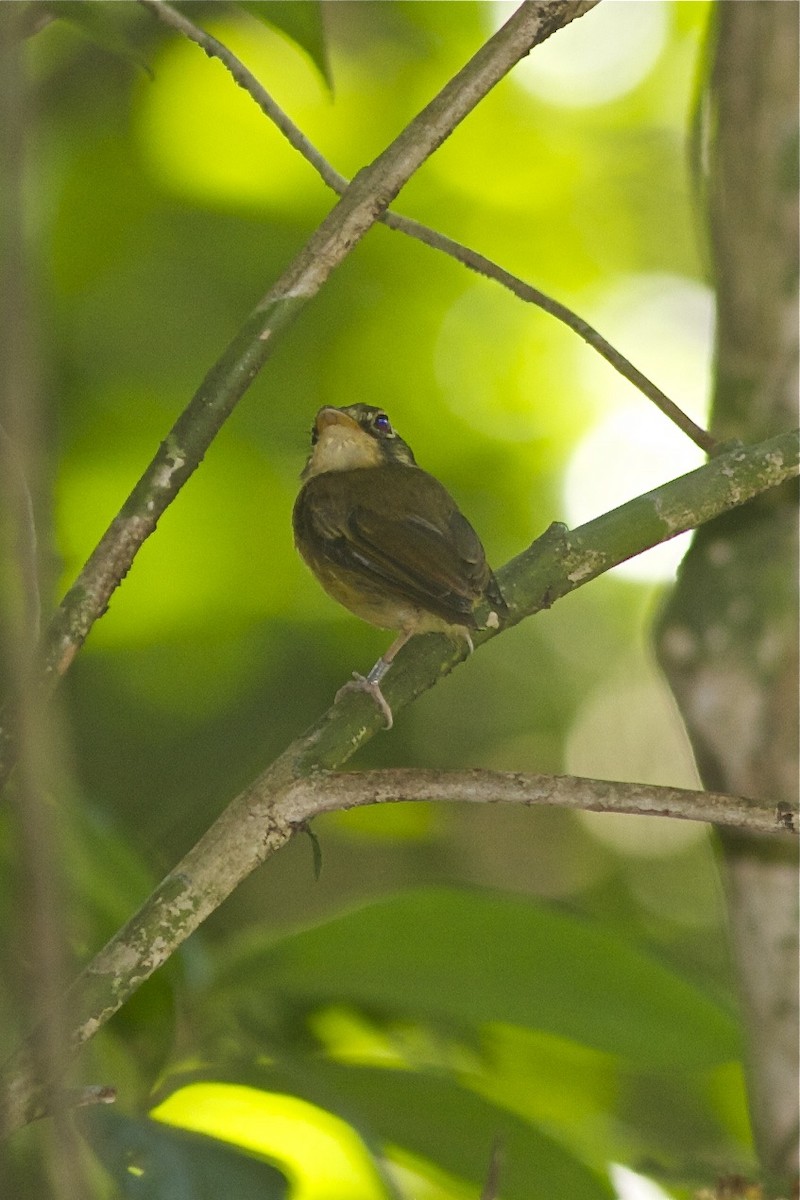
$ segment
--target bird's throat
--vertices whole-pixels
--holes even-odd
[[[322,430],[309,458],[302,476],[305,481],[323,472],[340,471],[380,466],[384,460],[378,442],[353,423],[346,424],[333,424]]]

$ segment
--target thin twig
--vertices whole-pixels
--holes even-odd
[[[712,435],[697,424],[590,324],[562,303],[527,283],[478,252],[415,220],[387,210],[380,219],[384,224],[450,256],[471,270],[495,281],[525,302],[533,304],[564,324],[591,346],[620,374],[630,382],[697,445],[711,456],[720,451],[720,445]],[[208,56],[217,58],[227,69],[236,83],[249,95],[289,142],[316,171],[325,184],[341,196],[350,182],[333,167],[295,124],[247,67],[227,47],[162,0],[138,0],[161,21],[197,44]]]
[[[363,804],[404,798],[552,804],[607,810],[657,813],[778,831],[796,831],[796,814],[759,809],[740,798],[583,780],[562,782],[532,777],[477,774],[411,776],[396,772],[367,776],[322,774],[340,767],[383,726],[383,718],[369,698],[352,693],[329,709],[311,729],[290,745],[221,815],[125,926],[87,966],[68,992],[67,1007],[74,1020],[68,1047],[75,1053],[254,869],[281,848],[319,812],[356,803],[359,788]],[[708,521],[798,473],[800,434],[785,434],[754,447],[733,451],[573,532],[555,530],[499,572],[515,623],[639,551],[672,537],[698,520]],[[463,652],[442,636],[416,637],[398,657],[385,685],[394,714],[456,666]],[[10,1131],[39,1116],[46,1091],[35,1071],[31,1047],[35,1033],[6,1066],[0,1086],[0,1110]],[[486,630],[475,637],[476,646],[503,631]],[[354,789],[348,796],[330,801],[333,789]]]
[[[237,85],[244,90],[286,139],[317,172],[328,186],[339,195],[343,194],[350,181],[336,170],[314,146],[237,56],[215,37],[196,25],[181,12],[162,0],[139,0],[140,5],[147,9],[162,23],[198,45],[209,58],[215,58],[222,63]]]

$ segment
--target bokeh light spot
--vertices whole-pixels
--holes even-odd
[[[582,363],[583,387],[603,415],[575,447],[564,480],[564,501],[569,524],[578,525],[703,464],[703,452],[636,389],[594,354]],[[713,302],[709,290],[694,281],[666,275],[645,275],[627,278],[616,284],[596,309],[593,320],[600,331],[694,420],[704,426],[707,418],[714,322]],[[685,535],[639,556],[617,568],[618,573],[640,580],[671,579],[686,549],[690,535]]]
[[[604,0],[603,4],[559,31],[559,35],[536,47],[535,52],[520,62],[511,77],[526,90],[549,103],[573,108],[588,107],[615,100],[625,95],[646,79],[664,49],[669,33],[670,12],[663,0],[650,0],[646,3],[632,3],[627,0]],[[508,19],[517,5],[500,0],[491,6],[491,19],[497,28]]]
[[[465,291],[448,310],[441,325],[435,353],[436,379],[451,410],[487,437],[514,442],[559,440],[567,443],[575,422],[578,406],[567,378],[570,364],[564,365],[563,343],[552,334],[553,327],[540,313],[495,289],[480,284]]]
[[[613,1163],[610,1167],[610,1175],[617,1194],[617,1200],[672,1200],[672,1196],[651,1180],[619,1164]]]
[[[701,787],[688,739],[666,684],[654,670],[649,677],[635,677],[632,667],[620,674],[618,682],[598,689],[582,706],[570,731],[565,752],[567,773],[601,779],[694,789]],[[644,857],[667,856],[707,836],[701,823],[623,814],[580,812],[577,817],[593,837],[619,852]]]

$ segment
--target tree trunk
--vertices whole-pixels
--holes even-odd
[[[772,0],[717,4],[710,97],[709,218],[717,294],[716,372],[712,428],[718,438],[753,441],[796,425],[798,345],[797,280],[798,252],[797,120],[798,104],[798,5]],[[703,527],[695,537],[661,621],[658,652],[689,731],[705,786],[761,799],[770,809],[796,810],[798,778],[798,652],[796,487],[787,484],[770,496]],[[732,949],[737,968],[747,1041],[748,1084],[754,1136],[765,1177],[773,1186],[786,1189],[798,1166],[798,881],[796,841],[727,834],[723,838]]]

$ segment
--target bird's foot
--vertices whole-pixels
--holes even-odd
[[[353,679],[341,687],[336,693],[335,700],[337,701],[346,693],[355,691],[366,692],[371,696],[384,718],[386,731],[393,727],[393,715],[391,709],[382,692],[378,681],[369,678],[353,671]]]

